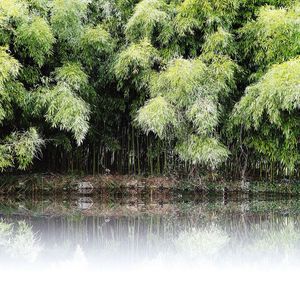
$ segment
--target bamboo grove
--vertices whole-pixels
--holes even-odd
[[[238,177],[247,175],[273,176],[277,174],[296,175],[300,160],[300,2],[295,0],[67,0],[0,0],[0,172],[14,172],[18,170],[45,170],[67,172],[103,173],[109,169],[116,173],[141,174],[168,174],[174,172],[196,174],[210,170]]]

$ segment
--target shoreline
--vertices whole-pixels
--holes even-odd
[[[124,175],[73,175],[51,174],[36,173],[27,175],[0,175],[0,194],[20,192],[46,192],[63,191],[67,192],[80,191],[84,193],[100,190],[126,191],[131,190],[165,190],[195,192],[227,192],[282,193],[291,194],[300,193],[300,181],[296,180],[261,181],[255,180],[244,182],[240,180],[227,180],[223,178],[213,179],[205,177],[191,178],[179,178],[167,176],[150,176]]]

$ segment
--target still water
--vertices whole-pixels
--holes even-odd
[[[274,287],[272,291],[285,290],[293,284],[293,275],[300,271],[300,197],[295,195],[257,194],[183,194],[178,192],[128,191],[119,191],[115,193],[104,192],[87,194],[76,193],[3,195],[0,200],[0,268],[3,281],[17,286],[23,283],[28,285],[31,293],[35,289],[40,292],[39,281],[48,282],[50,277],[56,279],[42,290],[55,290],[54,285],[75,292],[89,288],[90,293],[100,288],[111,291],[150,292],[163,290],[165,285],[167,290],[179,291],[185,290],[190,286],[188,291],[197,291],[199,278],[202,277],[201,284],[217,290],[240,291],[238,284],[243,281],[243,291]],[[14,283],[17,274],[22,283]],[[228,282],[235,274],[234,283]],[[251,275],[255,282],[248,282]],[[101,285],[95,281],[101,279]]]

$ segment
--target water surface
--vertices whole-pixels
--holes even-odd
[[[94,266],[133,264],[143,261],[159,260],[170,263],[180,261],[193,263],[209,263],[225,265],[236,263],[245,264],[278,262],[298,264],[300,249],[300,198],[296,195],[256,194],[185,194],[165,191],[157,192],[150,191],[136,192],[128,192],[83,194],[77,193],[4,195],[0,201],[0,214],[3,222],[13,224],[12,234],[18,233],[18,223],[24,222],[34,235],[34,243],[38,248],[38,252],[30,262],[42,263],[63,261],[79,257]],[[5,261],[26,261],[21,250],[14,255],[2,245],[2,256]],[[19,239],[26,246],[26,237]]]

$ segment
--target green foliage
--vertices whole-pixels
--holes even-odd
[[[43,146],[44,142],[39,136],[35,128],[31,128],[27,131],[23,132],[14,132],[9,135],[6,138],[0,146],[1,157],[0,164],[0,169],[2,170],[8,167],[12,167],[15,162],[20,170],[26,169],[32,162],[33,159],[38,156],[41,152],[41,147]]]
[[[213,132],[217,126],[219,122],[219,113],[218,104],[212,99],[197,99],[189,108],[186,113],[188,120],[193,123],[197,133],[200,135],[206,135]]]
[[[62,130],[71,131],[74,135],[77,142],[80,145],[85,137],[89,127],[88,122],[90,112],[89,107],[86,102],[76,95],[68,85],[63,83],[61,83],[51,88],[45,92],[45,101],[47,104],[46,120],[50,123],[52,127],[58,127]]]
[[[248,22],[241,30],[241,35],[243,39],[242,47],[245,58],[250,59],[251,61],[250,65],[255,66],[259,66],[263,70],[269,65],[286,61],[300,54],[300,25],[299,21],[300,15],[300,9],[298,5],[293,7],[276,9],[272,7],[262,7],[258,13],[257,20]]]
[[[214,168],[219,165],[227,159],[229,152],[224,145],[223,145],[215,138],[207,137],[203,137],[195,135],[190,135],[187,139],[179,142],[176,146],[176,150],[181,158],[186,161],[190,161],[194,164],[206,164]]]
[[[140,89],[146,86],[152,74],[152,69],[155,63],[159,61],[159,56],[158,52],[150,43],[146,38],[139,43],[130,45],[118,55],[114,66],[114,70],[116,77],[119,82],[120,86],[121,86],[128,82],[132,82],[137,89]]]
[[[41,68],[37,66],[31,65],[27,65],[29,66],[22,67],[19,74],[20,80],[24,82],[26,84],[32,86],[38,85],[42,77],[41,74]]]
[[[86,12],[87,8],[88,0],[53,0],[51,12],[51,24],[54,32],[57,36],[59,40],[69,43],[72,45],[76,45],[81,35],[83,28],[82,22]]]
[[[80,44],[85,63],[92,65],[95,61],[95,57],[98,58],[102,56],[106,56],[106,55],[111,53],[114,47],[114,42],[109,32],[104,29],[102,25],[98,25],[95,27],[86,27],[81,37]]]
[[[170,62],[166,70],[160,73],[157,77],[152,79],[151,88],[151,95],[154,96],[161,94],[165,95],[168,100],[173,103],[181,106],[185,107],[195,101],[198,94],[201,95],[201,91],[206,91],[200,87],[205,84],[205,80],[207,76],[207,68],[205,64],[200,60],[187,60],[179,58],[180,59],[175,59]]]
[[[274,160],[279,161],[287,166],[292,170],[299,159],[298,149],[298,140],[300,133],[299,129],[300,121],[297,115],[300,104],[300,57],[277,65],[273,65],[257,83],[248,87],[245,95],[236,106],[233,115],[233,123],[243,125],[248,130],[252,129],[260,135],[256,140],[248,142],[252,146],[261,153],[270,157]]]
[[[14,117],[14,108],[16,105],[21,108],[25,109],[26,101],[28,93],[24,87],[23,84],[17,81],[12,80],[5,83],[5,86],[3,91],[1,95],[1,106],[4,111],[3,119],[8,120],[12,120]]]
[[[10,95],[9,97],[7,89],[5,86],[6,83],[17,76],[18,72],[19,72],[20,66],[19,62],[7,53],[7,48],[3,47],[0,47],[0,124],[2,123],[4,119],[8,117],[10,113],[9,108],[10,108],[7,102],[10,100]]]
[[[299,97],[300,13],[298,1],[287,0],[114,0],[0,0],[0,7],[0,170],[16,167],[24,169],[37,154],[41,144],[37,133],[44,137],[63,137],[67,147],[57,142],[50,146],[69,153],[74,146],[73,135],[78,145],[87,139],[85,146],[89,157],[93,149],[93,173],[104,162],[109,161],[103,153],[102,149],[112,153],[112,165],[121,144],[128,147],[128,159],[122,158],[121,166],[122,172],[132,164],[134,170],[145,163],[140,160],[144,153],[149,154],[149,168],[153,170],[153,153],[162,153],[162,146],[174,149],[164,149],[165,153],[177,153],[177,159],[188,161],[187,166],[198,164],[216,167],[226,160],[231,152],[232,165],[246,163],[249,154],[255,160],[270,160],[293,170],[299,162]],[[134,129],[138,124],[146,134],[153,132],[157,137],[149,149],[142,145],[150,139],[138,138]],[[162,169],[161,160],[157,158],[158,169]],[[36,135],[30,130],[36,128]],[[140,152],[138,161],[135,156]]]
[[[52,127],[72,132],[78,144],[82,142],[88,130],[89,106],[81,97],[89,82],[89,77],[79,62],[75,62],[71,57],[76,55],[80,46],[81,34],[84,28],[83,21],[86,16],[88,1],[40,0],[18,0],[14,1],[0,1],[0,42],[5,43],[5,47],[0,47],[0,122],[8,126],[10,122],[15,124],[12,129],[21,128],[21,132],[16,130],[10,134],[5,130],[0,138],[2,142],[0,146],[1,156],[0,166],[1,170],[16,166],[22,170],[28,167],[39,153],[43,142],[39,137],[37,129],[47,129],[45,122]],[[98,43],[108,39],[108,36],[104,36]],[[41,122],[44,117],[44,126]],[[54,39],[56,35],[58,42]],[[25,131],[30,126],[34,126]]]
[[[207,35],[207,36],[203,45],[203,53],[206,57],[211,59],[215,58],[215,55],[224,55],[232,56],[236,54],[236,47],[234,41],[233,35],[219,26],[218,30],[211,34]]]
[[[150,90],[152,99],[138,112],[137,120],[141,127],[148,132],[152,131],[162,138],[166,137],[177,142],[176,149],[180,156],[183,160],[190,161],[194,164],[201,163],[214,167],[224,161],[227,157],[229,153],[223,145],[218,140],[215,136],[215,130],[218,125],[219,119],[219,99],[229,93],[230,86],[234,83],[233,79],[234,75],[234,68],[228,68],[223,66],[220,71],[215,62],[207,66],[201,59],[189,60],[179,58],[173,60],[168,64],[167,69],[156,76],[152,77]],[[174,136],[169,135],[173,132]]]
[[[12,78],[16,77],[19,71],[20,66],[19,62],[7,53],[8,48],[4,47],[0,47],[0,94],[3,89],[4,85],[5,82]]]
[[[151,99],[146,103],[144,107],[139,110],[138,114],[138,118],[137,120],[140,125],[146,132],[150,132],[150,131],[154,132],[162,139],[170,135],[169,129],[173,126],[174,128],[178,124],[176,111],[175,107],[171,104],[162,96],[158,96]]]
[[[74,63],[68,62],[70,63],[66,63],[61,67],[56,69],[55,76],[56,81],[59,83],[65,83],[75,90],[78,90],[88,84],[88,77],[86,73],[83,70],[80,64],[72,62]]]
[[[180,35],[190,34],[194,34],[196,30],[204,30],[208,32],[211,32],[219,26],[224,27],[230,27],[239,7],[239,0],[217,0],[213,1],[207,0],[184,0],[178,8],[178,13],[176,17],[176,28]]]
[[[25,2],[24,1],[16,0],[1,0],[0,5],[0,28],[7,28],[8,25],[13,21],[19,22],[27,18],[28,14],[27,6]]]
[[[241,119],[242,119],[244,125],[248,128],[252,126],[257,129],[262,121],[264,112],[266,113],[271,123],[280,127],[281,121],[281,111],[286,111],[291,112],[298,109],[300,105],[300,97],[298,88],[300,85],[300,58],[298,58],[278,65],[274,65],[257,83],[248,87],[245,95],[237,106],[236,109],[236,115],[242,115]]]
[[[143,0],[136,5],[134,9],[134,13],[127,23],[125,32],[128,39],[132,41],[137,41],[148,37],[150,40],[157,31],[159,34],[158,38],[162,40],[166,39],[169,36],[165,35],[168,34],[170,30],[170,15],[168,12],[168,8],[164,0]]]
[[[30,22],[24,23],[17,28],[16,35],[16,43],[18,47],[25,50],[25,53],[32,57],[35,62],[40,66],[42,66],[44,62],[46,57],[50,55],[55,40],[50,27],[44,19],[40,17],[34,17]]]
[[[35,14],[46,16],[47,13],[51,2],[53,1],[51,0],[25,0],[28,5],[29,10],[31,11]]]
[[[13,165],[13,157],[10,151],[10,150],[9,146],[5,145],[6,144],[2,145],[0,143],[0,170],[3,172],[6,168],[14,166]]]

